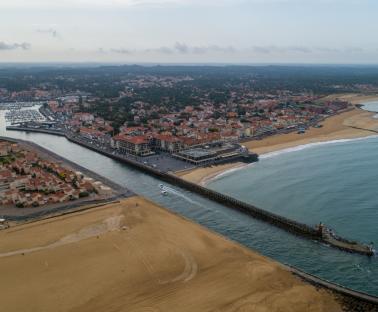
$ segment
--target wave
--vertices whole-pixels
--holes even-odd
[[[275,151],[260,155],[258,159],[266,159],[278,156],[283,154],[300,151],[305,149],[326,145],[330,145],[344,143],[358,141],[370,139],[374,138],[378,138],[378,135],[372,135],[370,136],[347,139],[338,139],[320,142],[315,142],[296,146]]]
[[[208,178],[205,178],[202,183],[205,186],[212,182],[221,178],[229,175],[232,174],[237,171],[251,167],[257,163],[250,163],[252,164],[247,164],[232,168],[228,169],[217,174]]]
[[[363,103],[362,104],[361,108],[364,110],[371,112],[378,112],[378,101],[371,101]]]
[[[296,146],[275,151],[259,155],[259,159],[267,159],[279,156],[283,154],[295,152],[315,147],[351,142],[365,140],[374,138],[378,138],[378,135],[371,135],[371,136],[355,138],[347,139],[338,139],[320,142],[309,143]],[[205,186],[212,182],[213,182],[222,178],[230,175],[240,170],[252,167],[257,163],[251,163],[244,166],[237,167],[226,170],[208,179],[205,179],[204,184]]]

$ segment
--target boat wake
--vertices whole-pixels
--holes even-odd
[[[184,199],[185,200],[191,203],[196,205],[200,206],[202,205],[198,202],[193,200],[187,196],[180,192],[172,188],[167,186],[162,186],[161,184],[160,188],[162,191],[166,191],[169,194],[173,194]]]

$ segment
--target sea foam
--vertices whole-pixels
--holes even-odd
[[[378,135],[372,135],[370,136],[347,139],[339,139],[320,142],[315,142],[296,146],[279,150],[271,152],[266,153],[259,156],[259,159],[265,159],[275,157],[283,154],[300,151],[302,150],[320,146],[337,144],[351,142],[365,140],[373,138],[378,138]]]

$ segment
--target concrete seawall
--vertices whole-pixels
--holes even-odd
[[[63,132],[59,130],[54,130],[42,129],[32,128],[13,126],[7,126],[6,128],[7,130],[22,131],[29,132],[42,133],[66,137],[66,134]]]
[[[309,283],[317,287],[321,287],[329,290],[333,292],[334,294],[342,296],[341,300],[343,301],[344,305],[348,307],[347,311],[378,311],[378,297],[374,296],[361,292],[352,290],[352,289],[339,285],[317,277],[311,274],[306,273],[291,266],[285,264],[285,267],[295,275],[299,277]]]

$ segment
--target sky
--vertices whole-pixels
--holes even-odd
[[[374,0],[0,0],[0,62],[78,62],[135,63],[231,63],[240,64],[271,63],[378,64],[378,42],[376,35],[378,31],[378,1]]]

